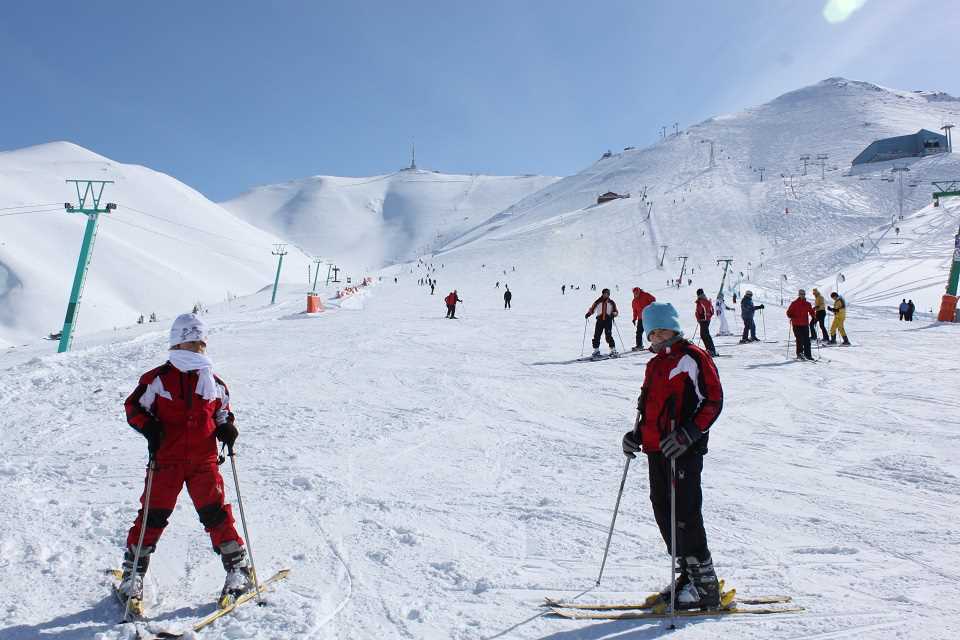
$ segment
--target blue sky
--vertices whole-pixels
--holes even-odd
[[[0,149],[6,150],[54,140],[69,140],[120,161],[142,164],[170,174],[219,201],[253,186],[317,174],[360,176],[387,173],[407,164],[411,140],[416,140],[419,165],[448,172],[572,174],[595,160],[604,150],[655,142],[660,125],[687,125],[756,104],[833,75],[905,89],[938,89],[960,96],[960,46],[952,2],[942,0],[830,0],[861,7],[840,23],[825,20],[825,0],[597,1],[535,1],[305,2],[137,2],[101,0],[86,2],[5,2],[0,30],[0,119]]]

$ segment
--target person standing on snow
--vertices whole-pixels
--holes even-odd
[[[811,348],[810,326],[815,320],[815,308],[805,299],[805,289],[799,289],[797,298],[787,307],[786,314],[790,321],[796,341],[796,355],[798,360],[813,360]]]
[[[815,313],[815,319],[810,322],[810,329],[811,339],[818,339],[816,330],[818,323],[820,328],[822,336],[822,341],[828,341],[828,333],[824,323],[826,315],[826,303],[818,288],[814,287],[812,291],[814,298],[813,305]]]
[[[462,302],[462,300],[458,298],[457,290],[454,290],[445,297],[445,301],[447,308],[447,313],[446,317],[450,319],[455,319],[455,310],[457,302]]]
[[[915,306],[911,298],[907,303],[907,315],[906,317],[907,321],[913,321],[913,315],[915,311]]]
[[[217,441],[224,443],[231,451],[238,435],[230,405],[229,392],[224,382],[214,374],[212,361],[205,355],[208,331],[204,322],[194,314],[182,314],[176,318],[170,331],[168,359],[166,363],[142,375],[136,388],[124,403],[128,424],[147,440],[153,477],[147,514],[141,509],[127,535],[119,592],[131,600],[143,600],[143,579],[152,555],[174,509],[182,488],[185,484],[202,523],[227,573],[221,597],[241,595],[254,587],[244,542],[235,528],[231,506],[224,502],[224,483],[218,467]],[[141,530],[145,526],[142,544],[134,567]],[[145,490],[140,500],[142,506],[147,498]]]
[[[601,333],[605,334],[605,338],[610,350],[610,355],[614,357],[618,355],[615,342],[612,336],[612,327],[614,319],[618,314],[617,304],[610,297],[610,291],[607,287],[601,290],[601,296],[593,302],[586,313],[584,318],[589,318],[596,310],[597,316],[594,335],[592,342],[593,350],[592,357],[600,356],[600,345]]]
[[[741,315],[744,327],[741,339],[738,343],[743,344],[749,342],[759,341],[756,335],[756,326],[754,320],[755,311],[764,309],[764,305],[754,305],[752,291],[747,290],[741,300]]]
[[[561,286],[561,289],[562,295],[565,295],[566,286],[565,284]]]
[[[644,309],[642,320],[655,355],[646,365],[645,375],[638,402],[638,412],[634,428],[625,434],[622,441],[623,454],[632,459],[639,451],[647,455],[650,498],[658,527],[669,552],[671,545],[672,516],[676,518],[679,575],[675,578],[677,609],[715,608],[720,605],[720,587],[708,545],[703,521],[701,477],[710,429],[722,411],[723,391],[714,362],[705,351],[684,339],[676,311],[671,304],[654,302]],[[653,605],[671,603],[671,584],[659,593]],[[671,513],[671,484],[675,487],[676,513]],[[676,478],[671,475],[671,461],[676,465]]]
[[[642,320],[642,313],[644,308],[657,299],[654,296],[638,287],[633,287],[633,293],[634,297],[632,301],[633,323],[636,327],[636,344],[632,351],[638,351],[643,349],[643,344],[644,326]]]
[[[510,309],[511,307],[512,293],[507,285],[505,285],[505,291],[503,295],[504,303],[504,309]]]
[[[711,337],[709,329],[710,322],[714,314],[714,308],[710,301],[705,295],[704,290],[701,288],[696,290],[697,296],[695,314],[700,330],[701,337],[703,341],[704,347],[709,354],[715,357],[718,355]]]
[[[736,308],[725,306],[724,297],[722,293],[719,293],[716,300],[715,311],[720,323],[720,329],[717,336],[728,336],[733,335],[729,328],[726,311],[732,311]]]
[[[836,344],[836,334],[838,330],[842,337],[842,344],[846,346],[851,346],[844,328],[846,313],[846,304],[844,298],[834,291],[830,295],[833,300],[834,305],[827,309],[835,315],[830,330],[830,344]]]
[[[909,309],[906,299],[902,299],[902,301],[899,306],[899,320],[904,321],[908,317]]]

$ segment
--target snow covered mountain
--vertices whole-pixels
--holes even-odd
[[[716,266],[716,258],[733,257],[733,283],[741,279],[754,288],[777,290],[784,275],[787,288],[834,281],[837,271],[853,267],[872,255],[874,260],[896,259],[914,245],[885,244],[877,255],[873,240],[892,230],[899,211],[899,185],[890,169],[897,165],[911,168],[904,178],[904,211],[908,214],[931,203],[932,179],[960,176],[960,159],[955,153],[851,167],[851,160],[875,139],[940,128],[944,122],[960,122],[960,100],[941,93],[897,91],[868,83],[832,78],[782,96],[762,106],[707,120],[645,149],[631,149],[602,158],[576,175],[565,178],[526,198],[451,242],[443,260],[508,264],[523,246],[535,247],[534,265],[543,285],[559,287],[561,282],[629,282],[657,267],[666,244],[664,267],[657,280],[679,277],[683,256],[688,256],[685,281],[693,268],[694,283],[716,290],[722,273]],[[889,305],[894,297],[912,293],[925,307],[937,305],[946,277],[945,264],[955,229],[946,224],[937,240],[944,248],[943,258],[924,284],[863,300],[865,304]],[[632,196],[597,206],[597,195],[611,191]]]
[[[387,175],[359,178],[317,176],[255,188],[221,205],[252,223],[294,240],[309,251],[342,264],[349,264],[364,270],[414,258],[444,245],[452,239],[527,196],[555,182],[558,178],[538,176],[509,176],[457,175],[414,169],[407,169]]]
[[[113,180],[103,192],[103,202],[117,202],[118,208],[107,216],[102,214],[79,315],[78,334],[134,323],[140,314],[168,315],[190,309],[196,302],[208,304],[232,295],[250,293],[272,282],[277,262],[270,249],[279,238],[244,222],[179,181],[145,167],[119,163],[70,143],[56,142],[0,154],[0,346],[35,338],[61,329],[86,222],[84,215],[64,212],[63,202],[77,203],[77,193],[65,179]],[[286,277],[306,277],[307,256],[291,246],[284,264]]]

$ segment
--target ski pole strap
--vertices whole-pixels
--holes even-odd
[[[223,465],[226,459],[224,455],[224,450],[226,446],[225,442],[224,444],[221,445],[221,448],[219,453],[217,462],[218,466]],[[232,456],[232,452],[231,450],[231,454]]]

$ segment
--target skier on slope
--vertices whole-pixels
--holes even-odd
[[[814,308],[806,299],[804,289],[799,289],[797,298],[787,307],[786,315],[789,319],[796,341],[796,356],[798,360],[813,360],[811,349],[810,326],[816,316]]]
[[[697,293],[695,316],[700,329],[700,333],[705,349],[710,355],[715,357],[718,355],[711,337],[709,329],[710,322],[714,314],[714,309],[712,304],[705,294],[703,288],[698,288]]]
[[[618,354],[615,342],[612,336],[612,327],[614,319],[618,314],[617,304],[610,297],[610,292],[609,288],[603,288],[600,297],[592,303],[584,317],[589,318],[596,310],[597,316],[594,335],[592,342],[593,349],[592,358],[600,357],[600,348],[601,333],[605,334],[605,338],[610,350],[610,356],[615,358]]]
[[[236,597],[250,590],[253,585],[244,542],[236,530],[231,508],[224,500],[224,483],[218,467],[217,440],[231,449],[238,436],[226,384],[213,373],[211,359],[205,355],[208,331],[204,322],[194,314],[182,314],[176,318],[170,330],[168,362],[142,375],[137,387],[124,403],[128,424],[147,440],[153,472],[148,513],[141,509],[127,535],[119,593],[130,599],[143,600],[143,580],[151,557],[173,511],[184,483],[205,529],[227,573],[222,594]],[[144,525],[143,543],[134,569],[137,546]],[[146,489],[140,500],[143,506],[146,496]]]
[[[671,516],[676,516],[679,574],[676,579],[677,609],[716,608],[720,603],[720,588],[708,546],[702,515],[701,476],[704,456],[707,452],[708,431],[722,411],[723,392],[716,367],[706,352],[684,339],[676,311],[671,304],[654,302],[644,309],[642,320],[655,355],[647,364],[644,380],[638,401],[638,413],[634,428],[623,436],[622,448],[625,455],[632,458],[641,451],[647,455],[650,497],[656,522],[669,551],[671,544]],[[658,594],[656,604],[670,604],[671,584]],[[671,482],[676,486],[676,514],[671,514]],[[671,460],[676,464],[676,478],[671,478]]]
[[[828,341],[828,333],[824,323],[826,315],[826,303],[818,288],[814,287],[812,291],[814,298],[813,304],[815,312],[815,320],[811,321],[810,326],[811,339],[818,339],[816,330],[818,324],[822,335],[822,341]]]
[[[764,305],[754,305],[752,291],[747,290],[741,300],[741,316],[744,326],[740,344],[744,344],[748,342],[754,342],[759,340],[756,335],[756,326],[754,320],[755,311],[764,309]]]
[[[733,335],[729,328],[726,311],[732,311],[736,309],[733,307],[725,306],[724,297],[722,293],[718,293],[715,305],[715,311],[720,323],[720,329],[717,336],[728,336]]]
[[[907,321],[913,321],[913,317],[916,307],[911,298],[907,303],[908,308],[907,311],[907,318],[906,316]]]
[[[505,285],[505,290],[503,295],[504,303],[504,309],[510,309],[511,307],[512,293],[507,285]]]
[[[851,346],[845,331],[844,325],[846,314],[846,303],[844,298],[834,291],[830,295],[833,300],[833,306],[828,307],[828,310],[834,314],[834,318],[830,330],[830,344],[836,344],[836,334],[838,330],[841,335],[843,346]]]
[[[904,298],[899,306],[899,320],[904,322],[908,315],[909,309],[906,299]]]
[[[450,319],[455,319],[456,302],[462,302],[462,300],[458,298],[457,290],[453,290],[444,298],[447,308],[447,313],[446,317]]]
[[[633,323],[636,327],[636,344],[632,351],[638,351],[643,349],[643,342],[644,328],[642,320],[642,315],[643,309],[651,303],[656,301],[656,298],[651,294],[638,287],[633,287],[633,293],[634,297],[632,301]]]

